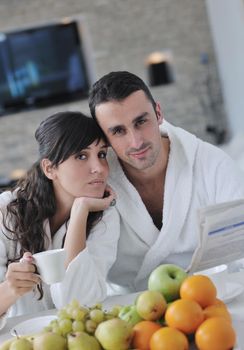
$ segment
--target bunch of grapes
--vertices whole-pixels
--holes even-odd
[[[57,319],[52,320],[47,327],[43,328],[45,332],[52,332],[64,336],[74,332],[85,332],[89,334],[89,335],[93,335],[99,323],[117,317],[122,306],[114,306],[111,310],[107,311],[102,309],[102,304],[96,304],[89,307],[81,306],[77,300],[73,300],[73,301],[58,311],[57,315]]]

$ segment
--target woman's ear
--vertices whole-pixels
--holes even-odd
[[[52,165],[51,161],[49,159],[45,158],[41,160],[41,167],[45,175],[48,179],[53,180],[55,178],[55,174],[54,167]]]

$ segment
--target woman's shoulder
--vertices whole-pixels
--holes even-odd
[[[0,206],[1,208],[6,206],[9,203],[15,198],[16,198],[16,196],[15,192],[9,191],[4,191],[4,192],[0,194]]]

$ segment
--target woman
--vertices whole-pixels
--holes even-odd
[[[48,309],[54,307],[61,307],[69,302],[72,298],[76,298],[83,304],[96,302],[103,299],[106,295],[106,276],[116,257],[119,219],[115,208],[111,207],[115,200],[115,195],[111,188],[106,184],[109,170],[106,158],[107,145],[102,133],[93,120],[78,112],[63,112],[51,116],[42,122],[36,131],[35,137],[39,145],[39,159],[19,182],[13,191],[6,191],[0,195],[0,294],[1,300],[0,315],[6,313],[11,316]],[[43,283],[36,271],[32,254],[40,251],[64,247],[66,251],[66,273],[63,282],[48,286]]]

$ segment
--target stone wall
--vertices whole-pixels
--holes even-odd
[[[226,126],[221,102],[221,113],[214,116],[203,109],[200,102],[202,97],[206,97],[203,82],[205,78],[206,67],[201,64],[199,57],[204,51],[209,55],[212,81],[215,85],[215,91],[220,91],[212,41],[208,23],[204,0],[78,0],[0,0],[0,31],[6,31],[48,23],[66,16],[82,16],[90,36],[96,79],[111,70],[128,70],[138,75],[147,81],[147,73],[145,63],[146,58],[151,52],[168,50],[172,53],[175,78],[174,84],[152,88],[152,92],[156,100],[160,101],[167,120],[192,132],[198,136],[213,143],[217,140],[206,132],[206,125],[218,119],[219,124]],[[37,150],[33,135],[34,131],[41,120],[54,112],[67,109],[88,111],[87,100],[36,110],[26,111],[6,116],[0,117],[0,175],[7,176],[16,168],[28,168],[37,156]]]

